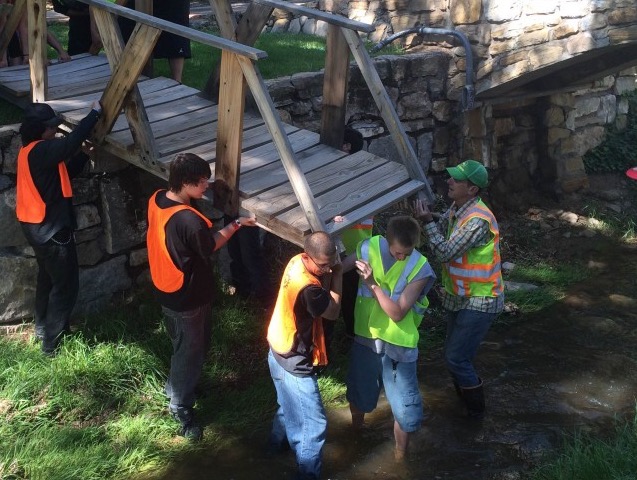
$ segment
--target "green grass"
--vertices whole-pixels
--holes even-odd
[[[569,480],[573,479],[582,480],[627,480],[636,478],[637,466],[637,420],[630,422],[620,422],[610,438],[604,439],[587,435],[578,434],[568,440],[559,454],[545,459],[542,466],[531,475],[532,480]]]
[[[520,312],[525,314],[537,312],[550,306],[565,297],[567,287],[590,277],[593,273],[583,265],[574,263],[568,264],[561,263],[557,264],[552,264],[544,262],[538,262],[531,264],[518,264],[510,275],[506,276],[504,280],[534,284],[540,288],[528,291],[506,292],[506,300],[513,303],[519,308]]]
[[[599,232],[604,235],[624,241],[630,242],[637,239],[637,223],[635,215],[637,202],[637,187],[630,182],[628,191],[630,196],[629,202],[633,207],[632,211],[623,211],[619,213],[609,209],[601,202],[591,198],[584,207],[584,211],[589,219],[589,227]]]
[[[65,339],[60,354],[53,359],[43,357],[36,342],[19,337],[0,337],[0,413],[3,417],[0,427],[0,478],[62,480],[73,478],[91,479],[126,478],[137,471],[156,470],[187,453],[202,449],[211,451],[230,446],[248,432],[263,432],[264,439],[276,404],[275,393],[267,370],[265,332],[267,320],[262,312],[221,293],[214,309],[213,348],[205,367],[200,385],[203,394],[197,405],[200,419],[206,426],[206,434],[201,444],[191,444],[176,437],[177,425],[168,414],[163,388],[169,364],[171,345],[160,321],[160,311],[155,302],[141,300],[141,305],[122,305],[111,311],[85,318],[77,332]],[[344,401],[344,357],[340,355],[340,365],[322,379],[320,384],[326,406],[342,405]]]

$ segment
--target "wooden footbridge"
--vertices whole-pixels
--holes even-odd
[[[221,30],[219,37],[164,21],[142,12],[102,0],[79,0],[90,5],[104,45],[105,55],[81,55],[66,63],[46,64],[46,0],[17,0],[0,35],[0,52],[4,51],[22,13],[27,11],[29,27],[29,65],[0,69],[0,96],[16,104],[46,101],[64,118],[63,128],[70,129],[84,117],[94,100],[101,100],[104,112],[90,139],[96,146],[165,179],[168,165],[177,152],[194,152],[210,163],[215,182],[212,189],[215,208],[232,215],[241,212],[255,215],[260,226],[298,245],[309,232],[321,230],[333,234],[416,192],[431,197],[431,190],[386,91],[356,31],[373,31],[373,26],[278,0],[254,0],[237,24],[228,0],[210,0]],[[317,134],[281,122],[256,64],[268,54],[252,47],[274,8],[289,10],[328,22],[321,133]],[[142,74],[161,31],[175,33],[222,50],[219,81],[218,105],[203,97],[199,91],[166,78],[150,78]],[[401,155],[400,162],[384,159],[364,151],[349,155],[339,150],[343,139],[350,51],[357,62]],[[136,26],[128,42],[124,43],[115,17],[119,16],[136,21]],[[245,112],[246,85],[254,98],[259,112]],[[345,222],[333,223],[334,215],[344,215]]]

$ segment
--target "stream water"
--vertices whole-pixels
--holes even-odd
[[[566,436],[578,431],[602,435],[611,431],[615,417],[633,415],[637,393],[637,283],[637,248],[613,245],[597,239],[578,252],[578,258],[595,271],[590,279],[572,287],[562,301],[534,315],[502,320],[489,333],[479,353],[477,365],[484,379],[488,414],[482,423],[471,423],[462,416],[463,411],[445,371],[440,352],[424,352],[421,357],[420,380],[429,418],[414,440],[408,461],[398,465],[393,459],[392,417],[385,400],[368,419],[369,427],[360,435],[353,435],[349,427],[349,412],[346,408],[329,411],[328,439],[324,451],[323,478],[342,480],[393,479],[474,479],[519,480],[547,453],[559,448]],[[230,450],[214,455],[203,454],[174,463],[162,478],[174,480],[216,479],[220,480],[293,479],[296,469],[292,453],[269,459],[262,454],[265,433],[259,432],[239,442]]]

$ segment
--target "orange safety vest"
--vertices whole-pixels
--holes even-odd
[[[273,351],[283,355],[291,352],[295,342],[297,331],[294,307],[298,296],[302,289],[310,285],[322,287],[319,279],[309,273],[304,265],[300,253],[290,260],[284,272],[277,300],[268,329],[267,339]],[[323,328],[322,317],[316,317],[313,321],[312,365],[317,366],[327,365],[327,358]]]
[[[151,278],[155,287],[159,290],[166,293],[172,293],[178,291],[183,285],[184,275],[182,271],[177,268],[172,259],[166,245],[166,226],[171,217],[176,213],[183,210],[190,210],[203,219],[209,229],[212,227],[212,222],[195,209],[188,205],[183,204],[163,209],[158,207],[156,201],[156,197],[160,190],[157,190],[149,200],[148,211],[148,219],[147,242],[148,254]]]
[[[28,159],[29,154],[36,144],[43,140],[37,140],[21,148],[18,155],[17,168],[16,203],[16,214],[19,221],[27,223],[40,223],[44,220],[46,213],[46,205],[35,185],[30,171]],[[58,165],[61,189],[63,198],[72,198],[72,189],[66,166],[63,160]]]
[[[481,218],[489,223],[490,239],[485,245],[473,247],[459,257],[451,260],[443,265],[442,276],[442,283],[448,293],[464,297],[496,297],[503,294],[504,288],[501,272],[501,260],[499,244],[500,235],[497,222],[493,214],[480,199],[476,204],[469,208],[455,223],[450,221],[447,238],[451,237],[454,231],[460,228],[473,218]]]

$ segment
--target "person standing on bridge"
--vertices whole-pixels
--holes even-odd
[[[334,241],[324,232],[315,232],[307,237],[304,244],[304,251],[291,259],[285,269],[274,310],[268,328],[267,339],[270,346],[268,357],[269,368],[276,391],[278,407],[274,417],[269,443],[269,452],[273,454],[291,447],[295,454],[299,471],[296,478],[304,480],[319,479],[322,465],[322,451],[326,435],[327,421],[318,386],[317,375],[328,362],[323,331],[323,318],[333,321],[339,316],[342,287],[342,267]]]
[[[16,213],[25,237],[34,250],[38,266],[35,302],[35,327],[36,337],[42,340],[42,351],[49,356],[54,355],[63,334],[69,331],[70,316],[75,304],[79,288],[79,269],[73,231],[76,226],[72,200],[72,189],[70,179],[82,171],[89,158],[80,148],[97,122],[102,109],[99,102],[94,102],[89,113],[68,136],[56,138],[57,127],[63,121],[47,103],[34,103],[26,107],[20,131],[22,142],[17,163]]]
[[[166,32],[162,32],[157,42],[153,51],[153,57],[156,59],[167,59],[172,80],[173,79],[181,84],[185,60],[191,58],[191,50],[190,41],[188,38]],[[184,0],[153,0],[153,16],[180,25],[188,27],[190,24],[189,20],[190,14],[190,1]],[[119,18],[119,22],[123,37],[126,42],[132,33],[135,23],[125,18]],[[135,9],[135,4],[134,0],[128,0],[125,6],[131,9]]]
[[[478,348],[495,318],[504,308],[504,288],[501,270],[498,224],[493,214],[479,196],[480,190],[488,185],[488,172],[482,164],[473,160],[468,160],[455,167],[446,168],[450,176],[448,183],[449,189],[448,196],[454,202],[437,224],[425,203],[419,199],[414,202],[415,214],[424,224],[431,251],[443,263],[442,278],[442,303],[448,314],[445,348],[445,360],[457,393],[465,403],[469,418],[482,419],[485,411],[485,402],[483,390],[483,381],[477,374],[473,364]]]
[[[170,398],[169,411],[181,426],[180,434],[191,440],[200,440],[203,431],[194,418],[195,388],[199,380],[211,340],[211,307],[214,295],[215,280],[211,258],[212,253],[220,248],[243,226],[255,226],[255,218],[240,217],[217,232],[212,230],[212,222],[193,207],[192,201],[202,198],[209,186],[210,167],[206,161],[192,153],[177,154],[170,165],[168,182],[169,189],[156,191],[149,200],[147,242],[150,271],[156,297],[162,306],[163,321],[173,346],[170,371],[165,388],[166,394]]]

